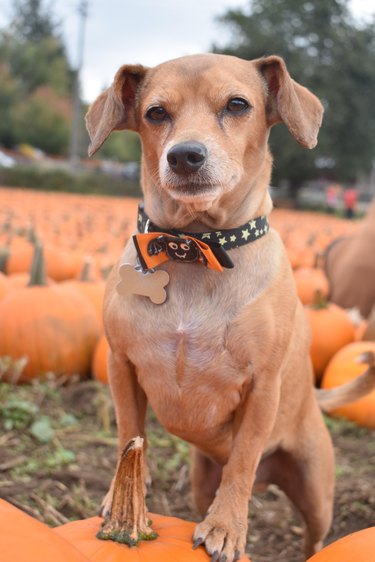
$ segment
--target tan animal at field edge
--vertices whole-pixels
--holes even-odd
[[[105,331],[110,345],[109,374],[119,430],[119,451],[135,435],[145,436],[145,414],[148,401],[163,427],[194,445],[192,479],[195,501],[204,519],[195,529],[194,545],[204,544],[213,561],[234,562],[244,553],[247,533],[248,503],[255,483],[274,482],[284,490],[302,514],[306,524],[305,545],[307,557],[319,550],[331,524],[334,487],[334,454],[313,387],[313,375],[309,356],[310,338],[305,312],[297,297],[289,261],[279,235],[272,229],[255,241],[227,251],[235,267],[218,272],[206,267],[204,259],[190,264],[170,259],[157,268],[168,273],[167,301],[156,305],[145,296],[118,291],[122,264],[137,266],[137,252],[132,240],[127,244],[120,263],[114,268],[107,285],[104,308]],[[272,159],[267,145],[271,126],[282,121],[298,142],[309,149],[315,146],[323,112],[320,102],[312,93],[291,79],[283,60],[276,56],[249,61],[222,55],[191,55],[149,69],[139,65],[122,65],[111,87],[99,96],[88,112],[87,125],[91,140],[90,154],[94,154],[113,130],[129,129],[139,132],[143,150],[141,175],[145,210],[151,222],[163,232],[212,233],[245,225],[242,236],[246,238],[255,218],[269,215],[272,207],[269,190]],[[343,388],[337,401],[333,392],[323,394],[329,408],[348,400],[348,392]],[[104,515],[111,507],[111,491],[103,504]]]
[[[366,318],[370,315],[371,310],[375,307],[375,199],[370,206],[359,232],[351,237],[339,239],[332,244],[327,250],[325,258],[325,270],[331,286],[330,300],[339,305],[346,308],[358,307],[362,316]]]

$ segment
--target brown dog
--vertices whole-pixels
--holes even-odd
[[[88,112],[87,125],[91,140],[90,155],[96,151],[113,130],[130,129],[139,132],[143,148],[142,177],[145,211],[139,218],[139,230],[146,232],[127,244],[119,266],[115,267],[107,285],[104,312],[106,332],[111,350],[109,362],[110,378],[119,431],[119,450],[134,435],[145,435],[144,423],[147,400],[166,429],[195,445],[192,472],[193,491],[198,508],[205,517],[194,533],[195,545],[204,544],[213,561],[232,562],[243,554],[246,542],[248,503],[255,482],[274,482],[282,488],[298,508],[306,522],[306,555],[310,555],[319,549],[331,523],[334,480],[333,448],[313,390],[313,378],[309,355],[309,332],[303,308],[298,300],[288,259],[278,235],[265,222],[272,205],[268,189],[272,162],[267,143],[271,126],[283,121],[297,141],[309,149],[315,146],[323,111],[317,97],[291,79],[282,59],[276,56],[250,61],[219,55],[195,55],[171,61],[150,70],[139,65],[121,66],[111,87],[99,96]],[[161,287],[157,277],[143,284],[144,277],[154,275],[153,266],[163,275]],[[139,276],[139,283],[127,274],[130,266]],[[155,293],[148,298],[146,285],[155,285]],[[324,394],[329,406],[336,406],[331,394]],[[110,508],[110,492],[104,504],[104,513]],[[218,244],[204,245],[214,237]]]

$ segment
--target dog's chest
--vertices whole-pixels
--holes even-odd
[[[227,333],[227,328],[217,313],[210,314],[204,319],[198,314],[186,310],[176,321],[167,321],[159,314],[157,327],[150,323],[144,334],[144,347],[140,357],[133,357],[136,366],[138,379],[161,423],[171,431],[182,436],[187,429],[195,433],[203,428],[215,428],[224,423],[237,407],[241,397],[241,391],[248,375],[247,371],[240,368],[234,355],[228,351],[232,339]]]
[[[270,253],[267,240],[263,239],[246,250],[232,250],[231,255],[236,268],[221,272],[211,271],[199,264],[176,264],[168,262],[162,266],[170,275],[166,302],[160,305],[154,304],[146,297],[113,295],[108,307],[108,316],[117,321],[107,323],[107,329],[114,329],[117,343],[135,367],[138,380],[161,423],[173,432],[187,438],[186,433],[196,435],[204,428],[218,429],[229,421],[241,401],[245,387],[251,380],[254,366],[252,360],[253,351],[265,343],[256,338],[258,330],[252,313],[253,305],[259,308],[259,301],[274,275],[277,260],[263,258]]]
[[[223,291],[222,285],[216,283],[217,276],[212,283],[197,284],[192,269],[187,265],[187,274],[191,276],[188,283],[175,280],[171,272],[171,281],[168,290],[168,300],[163,305],[154,305],[140,296],[128,304],[124,317],[124,337],[127,341],[127,355],[136,368],[137,377],[160,421],[172,431],[181,434],[187,426],[191,429],[215,427],[226,422],[241,400],[242,389],[252,375],[248,366],[243,360],[243,342],[235,323],[250,296],[245,284],[235,291]]]

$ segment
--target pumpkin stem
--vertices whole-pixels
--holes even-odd
[[[8,260],[10,253],[9,247],[7,246],[3,246],[5,247],[0,247],[0,271],[5,273],[6,269],[6,264]]]
[[[29,287],[34,286],[43,286],[47,285],[46,277],[45,272],[45,266],[44,259],[43,246],[40,242],[36,241],[34,245],[34,252],[33,257],[30,274],[30,279],[28,285]]]
[[[144,495],[143,462],[143,441],[142,437],[136,437],[127,444],[122,453],[115,477],[112,505],[110,515],[105,521],[101,530],[96,537],[103,540],[110,540],[126,544],[130,546],[136,546],[140,540],[151,540],[157,538],[157,534],[150,527],[151,522],[148,518]]]
[[[37,236],[35,231],[35,227],[33,223],[31,222],[29,225],[27,232],[27,240],[33,244],[35,244],[37,241]]]
[[[83,266],[79,276],[79,281],[87,282],[91,282],[94,281],[92,273],[93,267],[92,262],[92,258],[89,256],[85,256]]]
[[[324,252],[320,251],[319,251],[315,253],[313,263],[313,269],[324,269],[324,258],[325,260]]]
[[[314,299],[312,304],[311,307],[316,310],[327,308],[328,302],[326,297],[325,297],[320,289],[316,289]]]

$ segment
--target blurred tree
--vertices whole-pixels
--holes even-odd
[[[12,146],[18,143],[28,142],[48,152],[62,154],[67,153],[70,137],[69,133],[71,112],[66,106],[69,102],[73,79],[73,73],[68,61],[58,25],[49,6],[45,8],[42,0],[17,0],[13,5],[12,19],[7,29],[0,31],[0,101],[5,101],[5,106],[1,105],[7,118],[0,123],[0,142],[6,146]],[[40,95],[44,86],[48,86],[49,94],[47,98]]]
[[[2,143],[6,146],[11,146],[15,144],[16,140],[16,134],[14,128],[14,110],[17,104],[17,100],[19,99],[19,86],[16,79],[9,71],[6,65],[0,62],[0,74],[1,78],[0,83],[0,143]]]
[[[120,162],[139,161],[141,150],[139,137],[136,133],[129,131],[122,131],[121,134],[113,133],[107,140],[100,150],[97,155],[98,158],[109,159],[113,159]]]
[[[349,11],[349,0],[251,0],[246,10],[230,10],[218,20],[233,32],[229,44],[223,47],[214,46],[214,51],[233,55],[248,59],[277,54],[284,58],[291,74],[297,81],[311,89],[322,101],[325,107],[325,114],[317,148],[312,151],[305,151],[292,140],[284,127],[276,127],[272,132],[270,141],[274,159],[274,180],[276,184],[284,179],[288,180],[292,187],[298,188],[304,180],[324,175],[338,181],[350,182],[370,171],[374,157],[375,135],[375,107],[373,100],[375,93],[375,48],[374,25],[358,23]]]
[[[11,29],[16,40],[20,42],[37,42],[49,37],[54,37],[59,36],[58,29],[59,25],[51,11],[50,7],[44,8],[42,0],[15,0],[13,7],[13,18],[11,24]]]
[[[58,96],[50,86],[43,86],[30,95],[25,102],[20,102],[17,107],[17,112],[14,118],[14,125],[17,138],[50,154],[59,154],[66,155],[68,146],[69,136],[69,131],[71,120],[71,107],[69,99]]]
[[[17,144],[27,142],[49,153],[68,155],[72,117],[72,96],[74,73],[69,63],[60,29],[61,25],[57,20],[50,5],[43,0],[15,0],[11,20],[7,29],[0,30],[0,144],[11,147]],[[136,135],[129,133],[125,137],[113,135],[99,153],[99,157],[124,161],[140,160],[140,144]],[[87,136],[84,143],[88,144]]]
[[[40,86],[47,84],[51,85],[59,95],[67,95],[71,92],[73,73],[68,61],[65,48],[60,31],[60,24],[56,21],[50,6],[44,7],[43,0],[16,0],[13,6],[12,20],[7,31],[3,31],[0,36],[0,59],[6,62],[12,74],[18,78],[25,93],[30,93]]]
[[[30,94],[42,85],[48,84],[61,96],[65,96],[70,95],[73,74],[65,55],[61,54],[61,49],[58,40],[54,37],[47,37],[37,42],[30,41],[19,43],[14,36],[8,33],[0,35],[0,61],[4,62],[13,76],[17,77],[20,87],[24,95]]]

